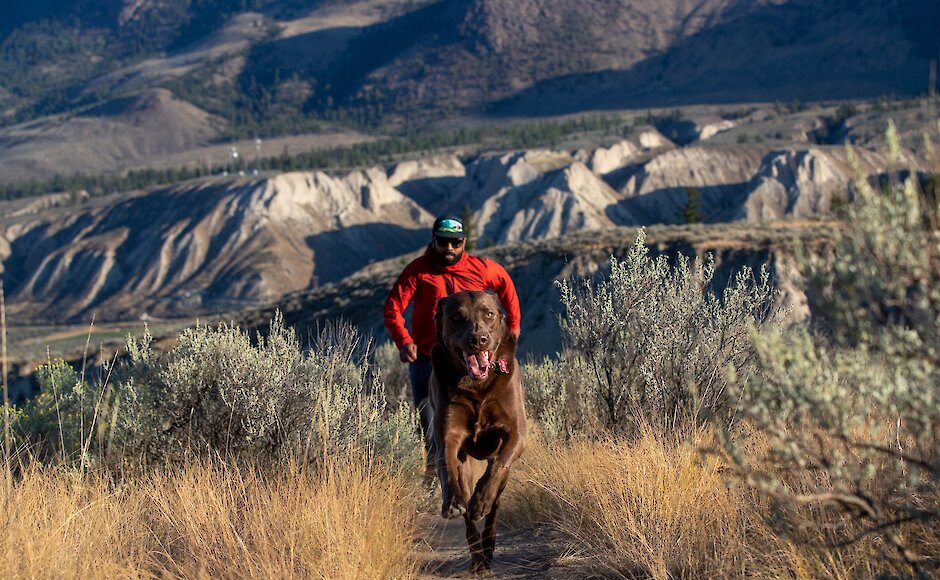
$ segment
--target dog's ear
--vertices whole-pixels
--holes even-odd
[[[498,311],[500,318],[504,320],[506,316],[505,314],[505,310],[499,297],[495,290],[491,288],[488,288],[484,290],[488,294],[493,296],[497,305]]]
[[[487,288],[485,293],[492,295],[497,305],[497,310],[499,314],[501,320],[505,321],[506,317],[506,312],[501,300],[499,298],[498,294],[492,288]]]

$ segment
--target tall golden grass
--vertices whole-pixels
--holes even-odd
[[[830,532],[839,514],[816,506],[788,507],[758,494],[744,485],[736,485],[727,465],[714,455],[703,455],[700,449],[714,446],[714,435],[706,428],[687,433],[665,435],[646,427],[634,441],[547,443],[536,438],[527,450],[504,497],[507,519],[516,523],[556,526],[571,543],[576,564],[605,577],[644,578],[719,577],[740,576],[774,578],[854,578],[905,573],[902,562],[885,561],[882,540],[874,535],[835,550],[831,546],[840,539]],[[932,532],[933,546],[940,546],[940,532]]]
[[[719,464],[714,461],[701,462],[699,454],[690,446],[656,436],[648,430],[635,443],[617,442],[602,443],[580,442],[563,449],[550,445],[536,443],[527,449],[518,478],[519,484],[509,489],[510,512],[515,516],[538,518],[558,526],[603,574],[664,578],[689,575],[705,577],[729,570],[739,558],[745,517],[737,492],[722,484]]]
[[[2,513],[7,514],[0,563],[0,577],[50,577],[322,578],[413,578],[418,568],[411,552],[415,535],[416,497],[410,479],[359,457],[331,459],[325,467],[312,474],[292,466],[273,472],[205,460],[116,481],[100,473],[81,476],[75,468],[28,468],[14,485],[12,496],[4,501]]]

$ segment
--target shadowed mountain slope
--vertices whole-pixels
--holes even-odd
[[[741,3],[728,8],[706,26],[675,38],[666,46],[643,59],[600,70],[581,72],[542,80],[494,105],[491,110],[513,115],[540,115],[597,109],[678,106],[696,103],[722,103],[768,101],[782,98],[803,100],[871,98],[893,92],[916,93],[925,91],[927,60],[936,57],[939,38],[924,25],[940,18],[940,6],[932,2],[895,3],[872,0],[823,2],[795,0],[787,2]]]
[[[929,59],[936,59],[939,40],[933,23],[940,21],[940,5],[933,1],[694,0],[314,0],[226,2],[222,0],[122,0],[68,3],[44,0],[28,8],[17,8],[0,35],[0,122],[6,125],[79,109],[104,100],[162,87],[222,120],[225,130],[241,134],[262,131],[271,136],[335,120],[369,126],[399,127],[463,116],[541,116],[587,110],[662,107],[686,104],[862,98],[888,94],[911,95],[925,92]]]
[[[937,37],[924,28],[923,18],[940,14],[940,8],[925,0],[903,3],[791,0],[787,2],[718,0],[667,0],[660,2],[593,0],[586,2],[550,2],[546,0],[459,0],[437,9],[434,27],[406,26],[412,45],[383,53],[386,62],[374,62],[362,68],[355,83],[345,80],[337,97],[348,98],[352,107],[382,103],[385,110],[409,115],[485,108],[492,103],[494,112],[516,115],[545,115],[589,109],[649,107],[708,102],[745,102],[750,100],[853,98],[922,90],[928,58],[936,54]],[[355,40],[354,46],[378,48],[384,29],[378,28]]]

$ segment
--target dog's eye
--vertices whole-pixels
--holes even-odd
[[[486,317],[489,318],[493,318],[495,314],[494,312],[490,311],[486,313]]]

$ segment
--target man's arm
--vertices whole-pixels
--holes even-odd
[[[518,298],[514,284],[510,277],[504,268],[496,262],[491,260],[487,260],[490,285],[497,294],[506,313],[508,330],[518,339],[521,327],[521,312]]]
[[[404,313],[411,301],[417,287],[417,277],[409,265],[401,274],[389,293],[383,311],[384,323],[400,352],[400,357],[403,362],[414,362],[417,357],[417,347],[405,325]]]

